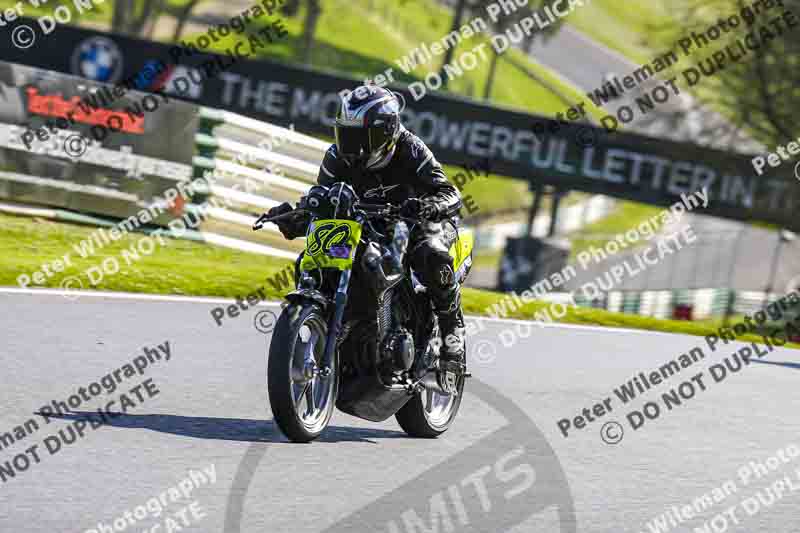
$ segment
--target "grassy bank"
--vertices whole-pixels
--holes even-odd
[[[129,254],[136,250],[136,243],[145,236],[141,234],[129,234],[99,249],[92,257],[82,258],[73,246],[91,234],[94,228],[86,226],[0,214],[0,285],[17,286],[17,277],[22,273],[30,275],[45,263],[49,263],[68,254],[71,264],[62,272],[54,272],[42,286],[58,288],[65,278],[77,276],[84,288],[99,290],[191,295],[235,296],[247,293],[266,283],[266,278],[278,273],[289,261],[183,240],[164,238],[165,245],[158,244],[150,255],[140,254],[140,260],[126,261],[122,255],[123,249]],[[105,259],[111,266],[115,261],[121,266],[118,273],[105,276],[94,286],[85,271],[91,267],[99,267]],[[270,297],[278,297],[281,293],[271,288]]]

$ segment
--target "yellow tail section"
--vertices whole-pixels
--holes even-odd
[[[473,231],[467,229],[463,229],[458,232],[458,238],[449,251],[450,256],[453,257],[453,270],[458,273],[462,266],[468,268],[471,264],[471,255],[474,244],[474,235]]]

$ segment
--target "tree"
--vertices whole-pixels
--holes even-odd
[[[452,24],[450,33],[454,32],[458,32],[462,25],[462,20],[467,9],[468,0],[457,0]],[[439,77],[442,81],[442,89],[446,89],[448,82],[448,78],[444,71],[444,65],[451,63],[455,47],[448,47],[445,54],[439,73]]]
[[[301,6],[304,2],[306,8],[303,26],[303,33],[301,37],[301,46],[300,55],[302,62],[307,65],[311,65],[316,29],[322,10],[319,0],[286,0],[281,9],[282,13],[289,17],[295,17],[300,11]]]
[[[281,9],[282,13],[288,17],[292,17],[296,16],[300,9],[301,5],[301,0],[286,0]]]
[[[782,33],[770,22],[780,18],[784,12],[795,13],[794,20],[800,19],[800,0],[783,0],[783,5],[753,15],[751,24],[742,23],[726,32],[721,30],[721,37],[700,49],[693,47],[685,51],[674,43],[694,33],[704,34],[721,20],[726,20],[736,14],[741,15],[749,4],[739,0],[686,0],[675,14],[676,23],[662,29],[648,45],[663,55],[672,50],[683,62],[668,77],[677,77],[677,85],[682,92],[691,91],[696,100],[713,109],[721,111],[728,120],[725,129],[714,123],[715,132],[707,138],[728,138],[728,145],[735,145],[738,131],[744,130],[769,147],[784,144],[797,137],[797,125],[800,121],[800,110],[796,104],[800,95],[800,29],[787,27],[784,20]],[[723,69],[715,68],[713,74],[701,76],[690,90],[689,82],[700,70],[701,62],[708,73],[710,67],[719,67],[713,60],[713,54],[719,51],[726,53]],[[727,46],[742,57],[734,62],[725,51]],[[745,39],[760,46],[754,50],[748,49]],[[695,74],[684,74],[690,69],[695,69]],[[745,55],[738,43],[744,43]]]
[[[303,63],[310,66],[312,62],[312,55],[316,29],[319,18],[321,14],[321,8],[319,0],[306,0],[306,12],[303,26],[302,43],[302,50],[301,55]]]

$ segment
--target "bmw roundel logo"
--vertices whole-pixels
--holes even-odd
[[[123,71],[123,56],[117,45],[109,39],[104,37],[92,37],[79,43],[72,55],[71,66],[73,73],[88,79],[99,82],[114,83],[120,79]]]

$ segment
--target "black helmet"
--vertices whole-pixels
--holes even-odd
[[[393,92],[375,85],[367,85],[358,87],[342,96],[342,103],[335,121],[335,135],[338,154],[351,166],[367,169],[379,168],[388,163],[392,156],[401,131],[400,122],[400,104]]]

